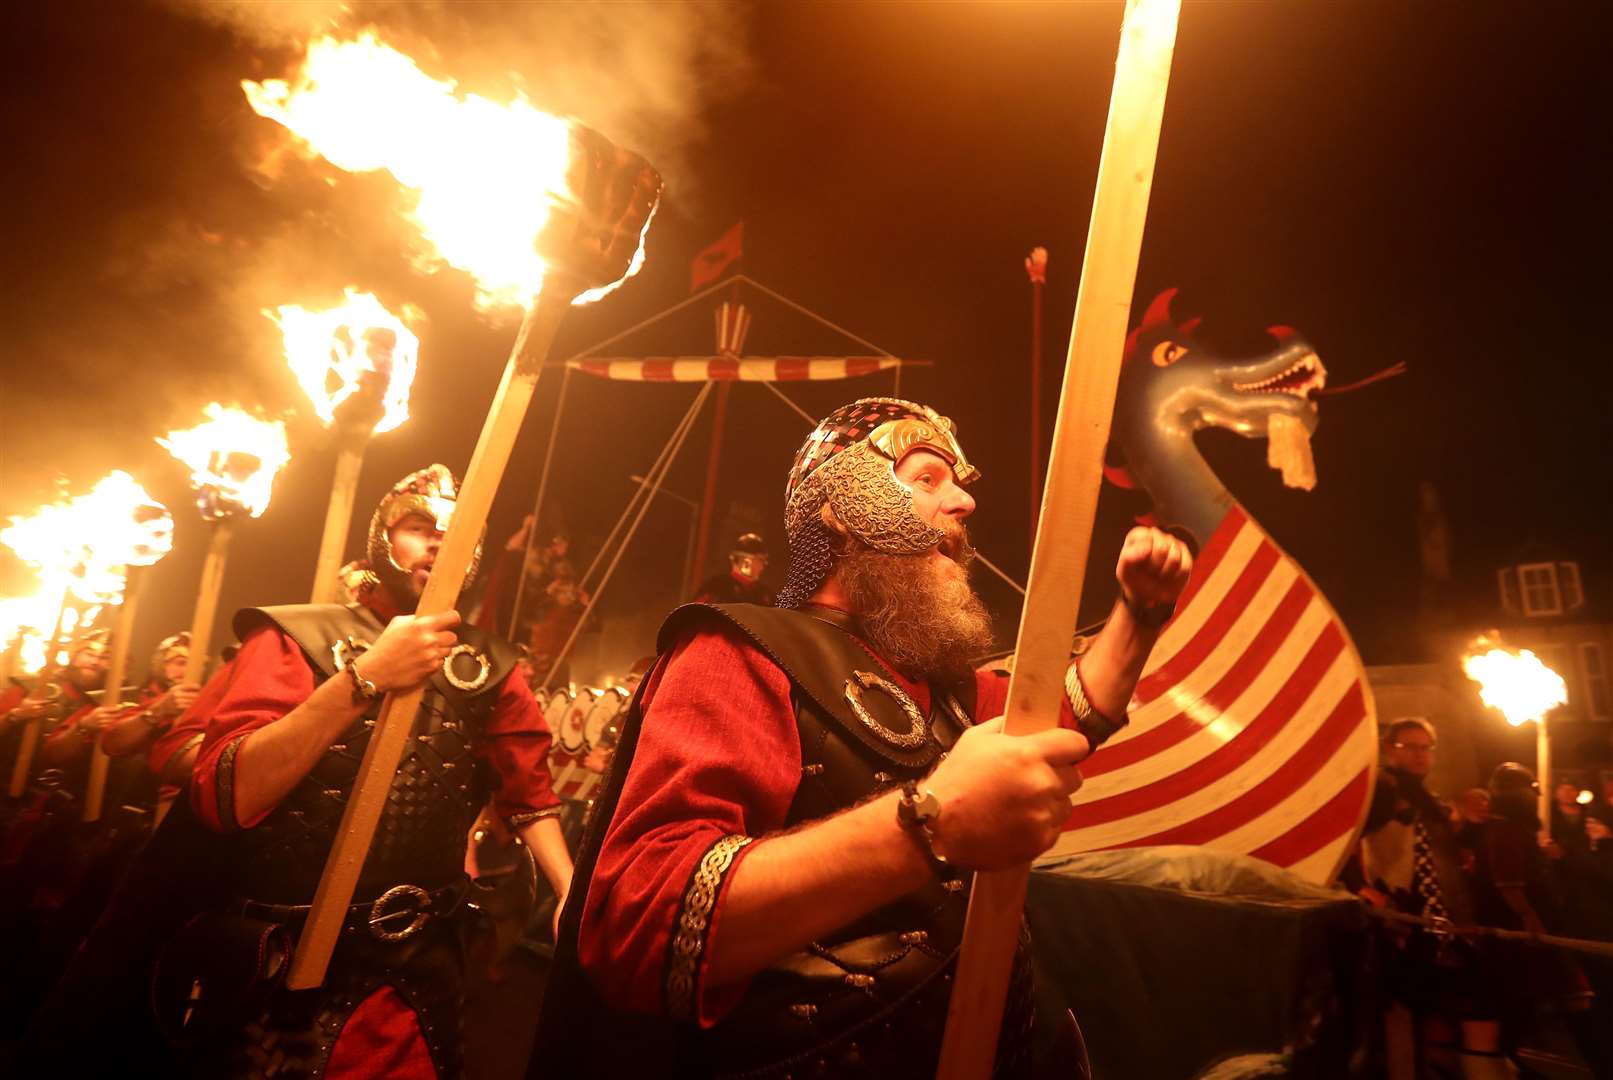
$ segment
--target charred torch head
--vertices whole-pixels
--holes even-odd
[[[535,243],[551,274],[567,278],[578,303],[592,301],[638,271],[643,261],[643,239],[658,204],[663,185],[659,174],[643,157],[617,146],[592,129],[573,123],[569,128],[570,154],[566,177],[567,195],[547,194],[556,203]]]

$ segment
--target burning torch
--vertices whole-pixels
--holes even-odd
[[[274,478],[290,458],[283,422],[262,420],[239,409],[212,403],[204,409],[205,421],[192,429],[172,432],[156,441],[191,469],[191,480],[199,511],[212,530],[194,607],[184,681],[200,685],[207,661],[209,643],[234,524],[239,516],[260,517],[269,506]]]
[[[1474,640],[1462,662],[1464,674],[1478,685],[1481,700],[1485,706],[1500,711],[1510,727],[1519,727],[1530,721],[1536,722],[1538,799],[1543,840],[1549,839],[1551,800],[1551,758],[1547,713],[1567,702],[1566,685],[1561,676],[1546,665],[1530,649],[1514,650],[1505,646],[1493,631]]]
[[[408,419],[408,400],[418,361],[419,341],[414,332],[372,295],[348,288],[341,306],[316,312],[297,306],[281,306],[274,317],[282,331],[287,362],[324,424],[334,429],[337,454],[333,486],[315,570],[312,602],[338,603],[346,601],[338,576],[350,525],[363,456],[372,435],[392,430]]]
[[[145,580],[143,569],[161,560],[172,549],[174,520],[167,508],[153,500],[135,480],[124,472],[113,472],[87,497],[99,526],[94,546],[96,561],[121,573],[124,582],[110,649],[102,706],[116,706],[121,704],[136,611]],[[97,732],[92,751],[81,820],[87,823],[100,820],[110,760],[101,745],[101,732]]]
[[[133,503],[151,504],[129,475],[116,471],[101,480],[89,493],[45,506],[30,516],[11,518],[11,525],[0,533],[0,540],[40,573],[41,586],[32,597],[16,598],[8,602],[9,619],[13,619],[23,664],[38,671],[27,697],[37,700],[48,694],[65,659],[61,651],[72,634],[93,622],[102,605],[119,601],[126,587],[126,562],[114,561],[121,555],[136,557],[133,547],[117,541],[108,544],[108,532],[121,533],[120,514],[133,516]],[[7,789],[13,799],[22,796],[44,719],[34,716],[27,719]],[[37,637],[39,629],[52,627],[47,637]]]
[[[417,615],[437,614],[454,607],[484,530],[486,516],[566,307],[599,298],[641,268],[644,236],[658,204],[662,181],[645,160],[587,129],[541,112],[519,97],[508,105],[457,92],[454,83],[430,78],[410,59],[367,33],[352,41],[323,38],[311,44],[296,81],[245,82],[242,86],[254,110],[286,127],[312,151],[346,172],[386,170],[416,197],[408,215],[434,258],[471,274],[482,306],[521,305],[526,312],[480,435]],[[424,687],[388,695],[376,723],[286,980],[293,990],[321,984],[423,693]]]

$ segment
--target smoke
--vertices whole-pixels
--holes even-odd
[[[710,109],[749,90],[757,75],[748,47],[748,7],[735,3],[453,3],[448,0],[316,0],[276,3],[259,0],[163,0],[171,9],[225,27],[242,41],[264,49],[300,51],[309,39],[327,33],[342,36],[373,26],[385,42],[414,57],[430,75],[455,79],[462,88],[498,98],[520,90],[539,108],[578,119],[645,155],[667,178],[670,190],[686,200],[698,177],[690,166],[709,131]]]

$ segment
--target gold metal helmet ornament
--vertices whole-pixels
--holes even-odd
[[[916,515],[911,488],[896,477],[895,467],[908,453],[921,448],[934,452],[948,462],[959,485],[969,485],[979,478],[979,471],[969,463],[957,439],[952,421],[927,406],[895,398],[864,398],[836,410],[820,422],[798,451],[787,483],[785,520],[790,552],[789,578],[777,601],[780,607],[798,607],[819,587],[827,574],[838,537],[824,520],[824,507],[847,533],[876,551],[889,554],[918,554],[937,546],[946,534]]]
[[[371,519],[366,550],[369,571],[396,597],[408,596],[406,584],[412,572],[393,561],[390,528],[410,514],[418,514],[434,522],[439,531],[447,532],[456,503],[459,487],[457,479],[446,466],[435,463],[404,477],[381,499]],[[468,588],[474,580],[481,553],[481,545],[479,540],[465,577],[464,588]]]

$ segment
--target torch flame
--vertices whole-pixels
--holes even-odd
[[[388,310],[372,295],[347,288],[343,304],[320,312],[297,306],[281,306],[275,319],[282,331],[287,362],[321,419],[329,427],[343,404],[378,381],[380,420],[373,425],[375,434],[392,430],[408,419],[408,401],[418,362],[419,341],[402,320]]]
[[[467,272],[476,280],[479,306],[529,305],[541,288],[546,266],[535,245],[556,200],[571,201],[566,177],[570,161],[569,123],[535,108],[521,94],[505,106],[478,95],[456,93],[456,82],[428,77],[411,58],[381,43],[372,30],[346,42],[327,36],[311,42],[295,80],[242,81],[242,88],[256,113],[280,123],[337,168],[356,173],[385,169],[417,196],[409,215],[436,258]]]
[[[290,456],[283,422],[262,420],[239,409],[212,403],[203,410],[208,419],[192,429],[172,432],[156,441],[192,470],[191,480],[203,518],[212,522],[244,511],[254,518],[261,516],[270,504],[273,481]]]
[[[0,540],[39,572],[40,582],[33,595],[0,599],[0,650],[21,642],[23,668],[38,671],[47,664],[48,638],[70,593],[88,608],[80,611],[69,606],[63,619],[63,634],[92,623],[101,605],[119,602],[124,593],[129,565],[151,565],[168,553],[173,544],[173,518],[166,508],[155,502],[130,475],[117,470],[102,479],[86,494],[44,506],[31,515],[12,518],[10,526],[0,532]]]
[[[1552,709],[1567,703],[1567,692],[1563,678],[1547,666],[1531,650],[1512,650],[1502,646],[1498,638],[1481,635],[1463,660],[1463,669],[1468,678],[1479,684],[1481,699],[1486,706],[1500,710],[1510,725],[1517,726],[1532,720],[1542,720]]]

